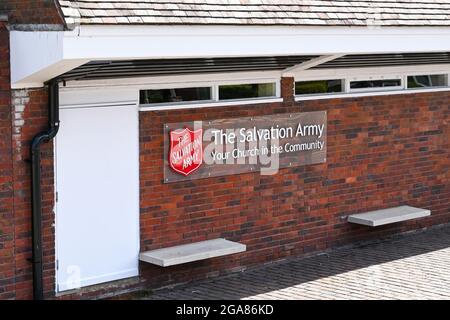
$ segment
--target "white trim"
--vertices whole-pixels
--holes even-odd
[[[217,86],[212,86],[212,100],[215,101],[219,101],[219,86],[215,85]]]
[[[29,83],[42,83],[64,72],[75,65],[94,60],[120,60],[143,59],[180,58],[229,57],[291,55],[320,55],[404,52],[450,52],[450,27],[387,27],[375,28],[348,26],[272,26],[166,25],[132,25],[128,26],[118,25],[82,25],[71,31],[58,32],[54,31],[30,32],[12,30],[10,39],[11,45],[11,71],[12,85],[17,89]]]
[[[79,281],[80,287],[74,287],[69,284],[71,283],[63,283],[57,284],[56,289],[56,293],[61,294],[65,291],[72,290],[78,290],[85,287],[92,285],[100,284],[102,283],[134,277],[139,275],[139,271],[137,267],[136,269],[131,269],[125,270],[121,272],[112,273],[96,277],[85,278]]]
[[[447,68],[441,68],[440,70],[436,70],[433,67],[431,71],[421,70],[416,70],[419,68],[413,67],[415,69],[411,71],[409,71],[405,74],[406,76],[425,75],[439,75],[443,74],[444,75],[450,73],[450,66],[447,66]]]
[[[382,73],[365,75],[361,74],[356,76],[352,76],[350,75],[346,77],[350,82],[359,81],[363,81],[390,80],[401,80],[403,75],[404,74],[402,74],[398,72],[394,74],[390,73]]]
[[[281,78],[279,78],[276,83],[276,88],[274,89],[276,89],[275,93],[276,97],[281,97]]]
[[[343,84],[344,94],[350,92],[350,81],[347,80],[349,79],[344,78],[342,79],[341,80]],[[294,95],[296,95],[295,92],[295,84],[294,87]]]
[[[323,94],[317,95],[310,95],[296,96],[294,101],[304,101],[315,100],[332,99],[345,98],[366,97],[375,96],[396,95],[407,94],[424,93],[443,92],[450,91],[450,86],[445,88],[440,88],[418,89],[405,89],[389,91],[364,92],[356,93]]]
[[[68,88],[60,86],[60,109],[68,108],[85,107],[91,106],[98,107],[113,105],[135,105],[137,108],[139,92],[137,88],[133,87],[97,87],[99,88],[92,87]]]
[[[171,105],[169,104],[165,105],[142,105],[139,107],[139,111],[158,111],[165,110],[186,109],[195,108],[218,107],[224,107],[229,106],[258,104],[275,103],[283,102],[283,98],[275,97],[277,98],[258,98],[241,100],[217,101],[218,102],[198,103],[185,104]]]
[[[375,79],[371,77],[370,79],[364,78],[355,80],[353,79],[346,79],[348,84],[348,88],[345,92],[352,93],[365,92],[386,91],[391,91],[400,90],[404,89],[404,85],[403,76],[398,76],[400,77],[384,77],[380,79]],[[397,86],[379,87],[355,88],[351,89],[351,83],[353,82],[368,81],[378,81],[380,80],[399,80],[401,84]]]
[[[128,101],[115,102],[95,103],[75,104],[68,104],[60,105],[60,109],[69,109],[82,108],[86,108],[111,107],[109,108],[116,107],[123,107],[136,106],[136,101],[132,101],[130,100]]]
[[[270,83],[274,83],[279,86],[280,80],[279,76],[278,78],[271,78],[251,79],[234,79],[219,81],[210,81],[210,83],[212,83],[216,84],[220,86],[227,85],[250,84],[259,84]]]
[[[450,73],[450,64],[429,64],[431,65],[399,66],[388,66],[357,68],[326,69],[313,69],[305,70],[294,75],[296,80],[296,81],[319,80],[331,79],[350,78],[357,80],[366,77],[371,77],[374,79],[377,77],[381,78],[394,77],[399,77],[403,74],[420,74],[424,72],[427,74],[438,73]]]
[[[21,82],[20,84],[18,83],[12,83],[11,85],[11,89],[15,89],[32,88],[40,88],[44,86],[44,83],[42,82]]]
[[[54,188],[53,197],[54,204],[53,209],[54,215],[54,221],[53,225],[54,231],[54,251],[55,249],[54,258],[54,270],[55,274],[54,279],[55,289],[55,293],[58,293],[58,283],[59,277],[58,273],[59,261],[59,257],[58,244],[59,240],[57,236],[58,220],[59,215],[58,214],[57,196],[58,192],[58,179],[57,174],[58,170],[57,165],[57,150],[56,146],[57,146],[56,142],[57,136],[52,140],[53,148],[53,169],[54,175],[53,184]]]

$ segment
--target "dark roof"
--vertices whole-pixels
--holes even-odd
[[[309,25],[358,26],[377,25],[386,26],[450,26],[450,0],[374,0],[366,1],[344,0],[325,1],[319,0],[58,0],[66,21],[69,26],[80,24],[171,24],[222,25]]]
[[[161,76],[185,74],[213,73],[222,72],[250,71],[273,70],[281,70],[308,61],[317,56],[275,56],[269,57],[209,58],[175,59],[132,60],[104,61],[91,61],[68,72],[58,78],[65,80],[82,80],[105,79],[128,77],[151,76]]]
[[[163,76],[185,74],[213,73],[245,71],[281,70],[309,61],[317,56],[273,56],[271,57],[207,58],[176,59],[133,60],[105,61],[91,61],[59,76],[60,80],[93,80],[147,76]],[[313,69],[336,68],[353,68],[368,67],[441,64],[450,64],[450,52],[441,52],[439,53],[403,53],[347,55],[313,67]]]

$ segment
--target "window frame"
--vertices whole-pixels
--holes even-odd
[[[281,78],[263,78],[259,79],[241,79],[229,80],[207,81],[193,81],[186,83],[172,83],[149,85],[145,87],[140,86],[137,93],[138,97],[138,105],[141,111],[151,111],[177,109],[189,108],[221,106],[245,104],[252,104],[278,102],[282,102],[281,93]],[[169,102],[149,104],[140,104],[140,91],[145,90],[172,89],[190,88],[193,87],[211,87],[211,100],[186,101],[176,102]],[[266,83],[273,83],[275,86],[275,96],[250,98],[220,100],[219,95],[219,86],[227,85],[250,84],[263,84]]]
[[[424,92],[443,91],[450,91],[450,65],[443,67],[439,65],[422,65],[420,66],[414,66],[415,70],[411,70],[412,66],[406,67],[389,67],[373,68],[342,69],[312,70],[307,70],[300,74],[295,75],[295,82],[302,81],[330,80],[343,79],[345,84],[345,89],[343,93],[304,94],[294,96],[295,101],[301,101],[319,99],[326,99],[339,98],[372,96],[381,95],[404,94],[408,94]],[[447,75],[447,86],[416,88],[407,88],[407,77],[415,75]],[[401,79],[401,85],[392,87],[353,89],[350,88],[350,82],[354,81],[375,80],[388,80],[390,79]]]
[[[404,88],[404,81],[403,77],[400,76],[396,77],[389,77],[381,76],[379,77],[373,77],[357,79],[349,79],[347,82],[348,87],[346,88],[346,92],[351,93],[366,92],[387,91],[391,91],[400,90]],[[385,80],[398,80],[400,81],[400,85],[396,86],[382,87],[378,87],[358,88],[351,88],[351,83],[353,82],[366,81],[382,81]]]
[[[340,77],[335,77],[337,78],[316,79],[303,80],[299,80],[295,79],[294,82],[294,97],[302,97],[321,96],[328,96],[344,94],[346,90],[346,81],[345,79]],[[339,80],[341,81],[342,91],[340,92],[332,92],[320,93],[302,94],[298,94],[297,96],[296,89],[296,83],[299,82],[304,82],[325,81],[332,81],[334,80]]]
[[[262,82],[256,81],[258,82],[246,82],[238,81],[238,83],[226,83],[228,84],[221,83],[216,85],[217,95],[217,101],[220,102],[245,101],[252,100],[259,100],[275,98],[281,96],[278,92],[278,86],[276,81]],[[274,84],[275,88],[275,95],[273,96],[258,97],[250,98],[246,98],[226,99],[221,99],[220,96],[220,87],[222,86],[237,85],[252,85],[255,84]]]
[[[405,89],[408,91],[425,90],[429,90],[446,88],[450,88],[450,74],[445,72],[417,72],[419,73],[414,73],[406,74],[404,77],[405,85]],[[431,76],[434,75],[443,75],[447,78],[445,79],[447,84],[444,86],[433,86],[427,87],[409,88],[408,85],[408,77],[413,76]]]
[[[198,103],[210,103],[214,101],[214,91],[212,86],[204,85],[206,86],[192,86],[186,85],[188,86],[175,86],[168,88],[159,88],[143,89],[139,89],[139,100],[138,102],[140,106],[154,106],[175,105],[195,104]],[[141,104],[140,101],[140,95],[141,91],[152,90],[160,90],[181,89],[185,89],[188,88],[209,88],[210,90],[210,95],[211,99],[203,100],[180,101],[176,102],[169,102],[149,103],[145,103]]]

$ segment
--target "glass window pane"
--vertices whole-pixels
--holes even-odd
[[[145,90],[140,90],[140,104],[170,103],[197,101],[211,100],[211,87],[194,87],[190,88],[179,88],[167,89]]]
[[[332,93],[336,93],[343,92],[343,80],[340,79],[336,80],[330,80],[308,81],[303,81],[295,82],[295,94],[298,95],[309,94]]]
[[[383,80],[385,79],[381,80],[376,80],[356,81],[352,81],[350,84],[350,89],[355,89],[374,88],[395,87],[401,86],[401,79],[389,79]]]
[[[262,84],[249,84],[227,85],[223,85],[219,86],[219,100],[242,99],[256,98],[265,97],[272,97],[276,96],[276,87],[275,83],[264,83]]]
[[[444,87],[448,85],[447,80],[447,75],[443,74],[439,74],[441,75],[422,75],[408,76],[408,88],[417,88],[438,87]]]

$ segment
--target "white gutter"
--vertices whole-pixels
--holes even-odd
[[[11,74],[13,87],[41,86],[43,82],[91,60],[111,60],[177,58],[228,57],[286,55],[324,55],[370,53],[415,52],[427,52],[450,51],[450,27],[381,27],[377,28],[365,27],[296,26],[215,26],[165,25],[119,26],[94,25],[80,27],[72,31],[60,32],[56,31],[36,32],[11,31]]]

